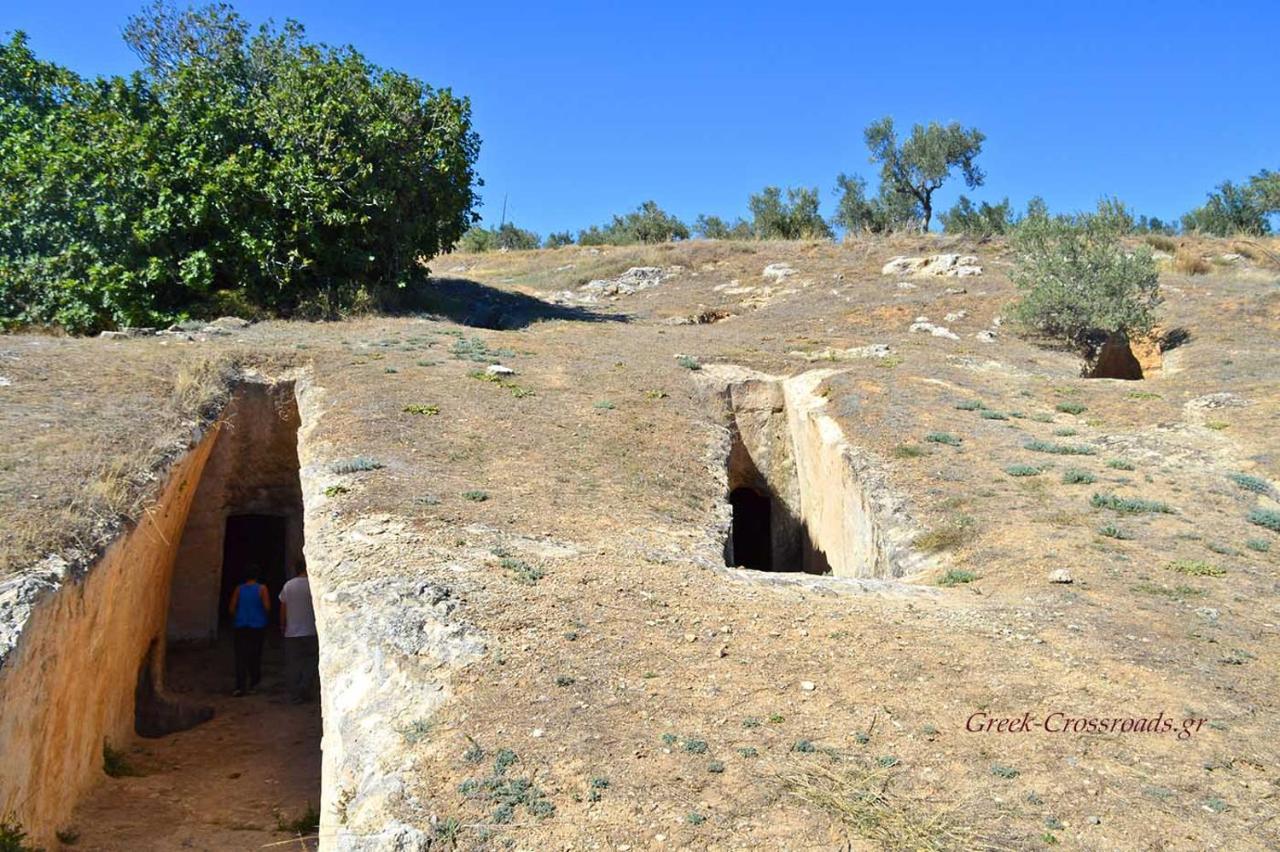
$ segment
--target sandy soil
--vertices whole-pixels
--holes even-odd
[[[301,818],[310,806],[318,808],[320,768],[320,719],[318,703],[291,705],[283,685],[283,651],[280,638],[274,637],[264,654],[262,688],[252,696],[230,697],[232,654],[227,642],[211,649],[181,648],[170,651],[170,691],[176,697],[215,707],[215,718],[190,730],[152,740],[138,738],[125,755],[138,777],[105,778],[95,793],[78,807],[68,827],[80,835],[73,847],[78,850],[207,850],[213,852],[267,848],[282,850],[315,849],[315,840],[289,840],[291,832],[278,827]]]

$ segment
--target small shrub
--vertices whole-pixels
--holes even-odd
[[[381,462],[365,457],[356,457],[349,459],[335,461],[330,466],[331,471],[336,474],[346,474],[376,470],[385,467]]]
[[[938,585],[948,587],[972,582],[977,579],[976,573],[970,571],[958,569],[950,569],[938,581]]]
[[[989,409],[985,409],[979,412],[979,416],[983,419],[992,420],[1008,420],[1008,416],[1001,412]]]
[[[1031,415],[1029,418],[1036,422],[1049,423],[1053,421],[1052,415],[1042,412],[1038,412]]]
[[[693,356],[683,355],[676,359],[678,365],[690,371],[697,371],[702,369],[701,364]]]
[[[1014,464],[1004,468],[1005,473],[1014,477],[1026,477],[1039,475],[1042,471],[1041,468],[1023,464]]]
[[[708,743],[704,740],[693,738],[686,738],[682,745],[683,750],[688,753],[695,754],[705,754],[708,750]]]
[[[742,727],[749,729],[757,728],[761,725],[759,718],[755,717],[746,717],[742,723]]]
[[[714,760],[708,764],[708,772],[715,774],[722,774],[725,770],[725,766],[723,762]]]
[[[0,823],[0,852],[43,852],[40,848],[29,845],[26,841],[27,833],[20,823],[10,817],[5,817]]]
[[[312,803],[308,801],[305,811],[295,819],[287,820],[281,815],[277,814],[277,830],[288,833],[296,837],[307,837],[315,834],[319,830],[320,818],[319,810]]]
[[[103,770],[106,775],[113,778],[137,776],[141,774],[129,761],[125,754],[104,742],[103,749]]]
[[[967,400],[957,404],[956,404],[955,408],[961,410],[969,411],[982,410],[986,408],[985,404],[979,400]]]
[[[1108,468],[1127,471],[1131,471],[1135,470],[1135,466],[1130,461],[1123,459],[1117,458],[1115,459],[1111,459],[1106,462]]]
[[[1244,489],[1255,493],[1266,494],[1270,492],[1270,486],[1267,481],[1259,477],[1241,473],[1233,473],[1229,477],[1235,484]]]
[[[80,837],[79,832],[73,829],[67,828],[58,830],[54,833],[56,838],[63,846],[72,846],[76,844]],[[2,829],[0,829],[0,850],[7,850],[3,837]]]
[[[1164,235],[1156,234],[1146,234],[1143,238],[1146,243],[1156,249],[1171,254],[1177,251],[1177,242],[1172,238]]]
[[[600,410],[612,410],[616,409],[616,405],[612,402],[607,400],[601,400],[603,401],[598,401],[593,404],[593,408]]]
[[[1250,523],[1261,526],[1274,532],[1280,533],[1280,511],[1259,508],[1251,511],[1247,517],[1247,519]]]
[[[327,487],[323,491],[324,495],[331,498],[351,492],[348,487],[340,485],[332,485]]]
[[[427,739],[430,735],[434,725],[428,720],[424,719],[416,719],[400,731],[406,743],[411,745]]]
[[[1094,493],[1089,502],[1095,508],[1104,508],[1123,513],[1130,514],[1157,513],[1172,513],[1173,509],[1163,502],[1146,500],[1139,498],[1124,498],[1109,494]]]
[[[812,753],[816,751],[816,747],[810,740],[802,739],[795,742],[791,747],[791,751],[801,753]]]
[[[597,776],[590,779],[588,787],[587,801],[592,802],[597,802],[601,800],[603,796],[603,791],[609,788],[611,782],[606,778]]]
[[[1268,552],[1270,549],[1270,544],[1268,541],[1261,539],[1249,539],[1245,541],[1245,546],[1250,549],[1259,552]]]
[[[575,677],[568,675],[558,675],[555,679],[556,686],[561,687],[567,687],[573,685],[576,681]]]
[[[485,758],[485,751],[476,740],[468,736],[469,746],[463,755],[463,759],[468,763],[477,764]]]
[[[919,535],[913,541],[913,545],[918,548],[927,552],[936,552],[956,547],[973,537],[974,525],[972,518],[965,516],[958,516],[951,519],[942,525]]]
[[[744,758],[751,758],[758,757],[759,753],[757,749],[753,747],[742,747],[737,749],[737,753]]]
[[[1053,435],[1059,437],[1070,437],[1078,434],[1077,430],[1070,428],[1060,428],[1053,431]]]
[[[1063,473],[1062,482],[1065,484],[1090,484],[1096,482],[1096,477],[1090,472],[1076,468],[1069,468]]]
[[[533,585],[545,576],[545,572],[540,567],[532,565],[522,560],[510,557],[501,557],[500,566],[512,574],[516,580],[527,585]]]
[[[1020,773],[1017,769],[999,764],[994,764],[991,769],[992,775],[1006,780],[1010,780],[1017,777]]]
[[[1062,455],[1096,455],[1096,448],[1086,445],[1073,445],[1048,442],[1037,439],[1024,444],[1024,448],[1031,451]]]
[[[962,439],[950,433],[944,432],[932,432],[925,436],[925,440],[929,442],[944,444],[950,446],[959,446]]]
[[[706,822],[706,817],[696,812],[691,811],[686,815],[685,819],[688,824],[696,826],[701,825]]]
[[[1200,560],[1176,560],[1166,565],[1167,569],[1190,576],[1219,577],[1227,574],[1226,570],[1218,566]]]
[[[439,415],[440,411],[439,406],[434,404],[427,405],[421,404],[412,404],[407,406],[403,409],[405,413],[417,415],[434,416]]]
[[[486,502],[489,498],[488,493],[482,490],[469,490],[461,493],[461,495],[464,499],[475,502]]]
[[[928,454],[924,448],[917,445],[907,444],[901,444],[893,449],[893,457],[901,459],[919,458]]]
[[[885,755],[877,758],[877,765],[882,768],[891,768],[898,765],[900,762],[896,756],[890,755]]]
[[[1071,401],[1058,403],[1054,408],[1059,412],[1073,415],[1077,415],[1087,410],[1086,406],[1080,403]]]

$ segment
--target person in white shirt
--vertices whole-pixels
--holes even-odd
[[[315,681],[318,673],[318,640],[315,623],[315,617],[305,563],[301,562],[297,566],[295,576],[284,584],[279,596],[280,605],[280,622],[285,642],[287,683],[293,703],[300,704],[311,700]]]

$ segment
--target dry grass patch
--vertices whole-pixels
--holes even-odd
[[[1180,273],[1187,275],[1200,275],[1207,274],[1212,266],[1203,257],[1196,253],[1184,248],[1177,251],[1173,261],[1173,268]]]
[[[856,835],[870,842],[877,848],[941,852],[945,850],[992,850],[1013,848],[979,832],[964,817],[975,812],[974,804],[942,801],[936,798],[917,799],[898,794],[890,789],[894,776],[888,767],[814,763],[781,777],[789,794],[823,810]]]

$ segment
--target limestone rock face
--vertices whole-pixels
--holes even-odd
[[[615,278],[592,280],[576,290],[567,290],[558,292],[551,297],[551,301],[561,304],[593,304],[605,299],[611,300],[655,287],[682,271],[683,267],[633,267]]]
[[[983,274],[978,257],[955,254],[939,254],[927,257],[914,257],[900,256],[890,259],[883,267],[881,271],[883,275],[927,275],[947,277],[969,277]]]

